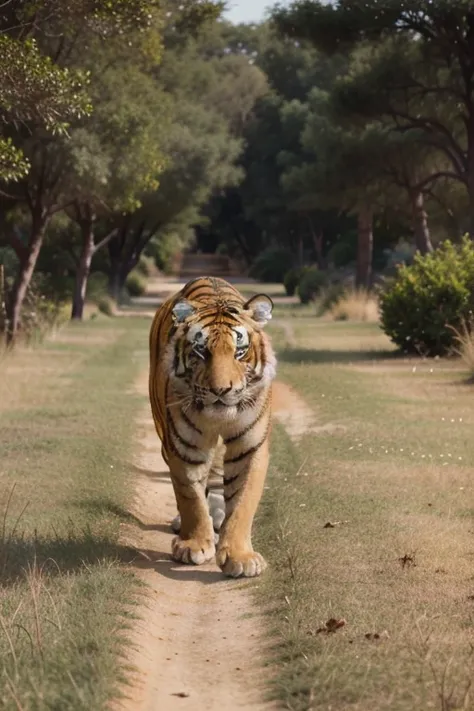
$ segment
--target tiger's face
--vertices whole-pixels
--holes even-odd
[[[275,360],[268,339],[262,330],[263,326],[271,317],[272,304],[269,297],[260,296],[253,299],[239,309],[218,309],[209,314],[209,306],[202,310],[183,300],[177,303],[174,310],[176,332],[173,341],[172,362],[171,367],[175,391],[184,398],[183,406],[192,406],[204,414],[214,417],[233,417],[246,408],[253,405],[258,394],[273,379],[275,372]]]

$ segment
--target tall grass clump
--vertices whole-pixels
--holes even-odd
[[[379,321],[379,308],[378,301],[372,292],[364,289],[350,289],[343,292],[343,293],[329,309],[329,314],[334,320],[339,321],[347,320],[352,321],[375,322]]]
[[[459,329],[453,329],[455,340],[455,345],[453,349],[456,355],[460,356],[468,371],[470,376],[474,381],[474,319],[471,319],[468,323],[464,322]]]

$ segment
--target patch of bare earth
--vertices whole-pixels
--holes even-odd
[[[137,454],[134,469],[136,476],[136,492],[132,512],[137,524],[123,524],[121,542],[137,550],[136,572],[145,586],[144,602],[138,612],[139,618],[132,632],[132,652],[128,661],[132,667],[128,685],[123,688],[124,698],[113,705],[114,711],[233,711],[241,708],[250,711],[269,711],[274,707],[263,701],[264,691],[262,676],[262,648],[261,621],[252,605],[246,582],[225,579],[214,563],[198,567],[178,565],[170,557],[172,534],[169,524],[176,513],[176,504],[167,468],[160,454],[161,445],[155,432],[151,414],[147,406],[137,424]],[[143,374],[136,386],[140,393],[147,393],[147,374]]]
[[[297,440],[304,435],[309,433],[320,434],[331,434],[341,431],[345,431],[345,428],[341,425],[330,423],[321,424],[317,419],[313,409],[309,407],[303,398],[290,386],[282,382],[276,382],[273,387],[272,404],[275,419],[284,426],[289,435],[293,440]]]

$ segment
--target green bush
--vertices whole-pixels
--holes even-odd
[[[100,299],[107,294],[108,284],[108,278],[105,273],[98,271],[96,272],[92,272],[89,276],[87,284],[87,288],[86,299],[89,301],[97,304]]]
[[[303,267],[296,267],[289,270],[285,275],[283,281],[286,293],[289,296],[294,296],[295,293],[303,272],[307,268]]]
[[[110,295],[104,295],[97,299],[96,305],[97,304],[98,311],[105,315],[111,317],[115,315],[115,305],[114,301]]]
[[[142,254],[137,265],[136,270],[141,274],[146,277],[150,277],[152,275],[154,266],[154,261],[153,257],[148,257]]]
[[[322,316],[327,312],[338,302],[345,292],[346,287],[343,281],[339,282],[333,282],[322,288],[318,296],[318,306],[317,315]]]
[[[269,247],[262,252],[254,261],[248,274],[253,278],[267,283],[274,282],[283,283],[284,277],[288,270],[292,265],[294,260],[291,252],[286,249],[278,247]]]
[[[54,295],[49,275],[37,273],[33,277],[28,288],[22,307],[20,322],[20,330],[26,342],[41,342],[44,337],[53,330],[62,327],[70,318],[71,304],[63,294]]]
[[[145,293],[147,281],[138,271],[134,270],[127,277],[125,285],[128,292],[130,296],[135,297],[141,296]]]
[[[455,343],[455,334],[453,328],[459,330],[463,323],[471,322],[474,308],[474,246],[469,238],[465,237],[460,245],[456,246],[448,241],[433,253],[424,256],[416,255],[412,266],[401,266],[397,271],[397,275],[388,285],[381,297],[381,321],[383,330],[403,351],[420,353],[424,355],[440,355],[449,353]]]
[[[327,278],[325,274],[315,266],[303,270],[297,289],[301,303],[306,304],[312,301],[318,296],[320,292],[327,284]]]

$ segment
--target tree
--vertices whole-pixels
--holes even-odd
[[[71,157],[71,173],[66,177],[70,185],[72,206],[68,211],[71,217],[79,226],[81,235],[81,253],[77,262],[76,279],[72,311],[72,318],[82,319],[87,283],[93,256],[113,239],[118,239],[119,227],[112,222],[104,234],[104,225],[116,214],[133,212],[141,206],[141,197],[145,191],[157,188],[160,175],[166,164],[163,149],[164,135],[169,128],[170,112],[170,100],[148,74],[133,66],[133,55],[127,64],[111,65],[98,75],[92,83],[90,91],[96,108],[87,125],[72,132],[71,138],[63,147]],[[100,237],[95,234],[102,230]]]
[[[327,52],[348,50],[363,42],[374,41],[377,61],[368,62],[362,69],[352,87],[361,105],[368,96],[373,115],[392,118],[400,132],[416,129],[422,133],[424,144],[443,154],[449,160],[449,169],[442,172],[444,176],[461,182],[466,188],[470,203],[470,229],[474,230],[474,10],[470,0],[366,0],[359,2],[339,0],[334,6],[308,0],[299,0],[289,7],[277,9],[274,19],[281,31],[292,37],[305,38]],[[374,82],[386,88],[376,97],[372,90]]]
[[[229,134],[226,122],[206,106],[179,100],[174,104],[171,127],[164,138],[162,149],[169,158],[161,175],[158,189],[144,194],[141,198],[142,205],[138,210],[121,215],[118,223],[119,235],[108,245],[111,265],[110,278],[110,289],[115,299],[119,296],[128,275],[138,262],[140,255],[152,238],[168,231],[171,226],[195,224],[199,221],[199,211],[214,191],[221,189],[237,181],[241,175],[235,164],[240,151],[240,143]]]
[[[74,69],[85,64],[84,49],[87,57],[97,44],[104,44],[103,56],[109,51],[108,61],[113,63],[127,52],[129,44],[133,47],[135,64],[153,66],[159,50],[160,19],[166,8],[154,0],[114,0],[104,5],[91,0],[74,0],[63,2],[56,0],[44,0],[39,3],[27,2],[8,4],[7,20],[2,17],[3,26],[10,28],[20,27],[18,42],[22,42],[21,48],[36,40],[43,53],[44,62],[59,72],[58,91],[62,91],[59,79],[76,75]],[[17,115],[31,119],[26,133],[21,123],[9,122],[8,127],[14,139],[13,144],[7,144],[10,175],[17,178],[28,171],[27,175],[17,182],[14,190],[3,194],[11,199],[11,204],[25,203],[31,217],[29,233],[20,235],[12,229],[7,235],[7,241],[17,254],[19,265],[12,289],[8,295],[8,341],[12,342],[18,328],[22,303],[34,270],[49,222],[56,213],[71,206],[77,199],[71,200],[73,192],[80,193],[86,182],[81,183],[73,144],[66,149],[66,142],[35,122],[36,114],[28,114],[25,107],[32,105],[31,94],[27,89],[15,104]],[[203,2],[188,0],[172,13],[173,23],[177,24],[180,17],[192,18],[194,4],[196,23],[219,11],[220,3]],[[86,235],[84,215],[92,215],[91,203],[103,205],[103,191],[91,197],[86,208],[74,213],[79,215]],[[15,164],[21,154],[12,154],[10,146],[19,141],[26,160],[23,166]],[[43,83],[49,89],[55,75],[53,70]],[[95,72],[100,76],[98,67],[91,67],[91,77],[93,81]],[[82,127],[74,121],[75,137]],[[102,139],[113,143],[111,132]],[[116,170],[119,180],[114,181],[117,189],[122,173]],[[53,111],[50,101],[46,100],[46,108]],[[90,237],[84,238],[91,251]],[[123,199],[126,203],[130,194],[123,194]],[[74,187],[72,180],[74,176],[79,180]],[[128,44],[123,42],[124,34],[129,40]]]

